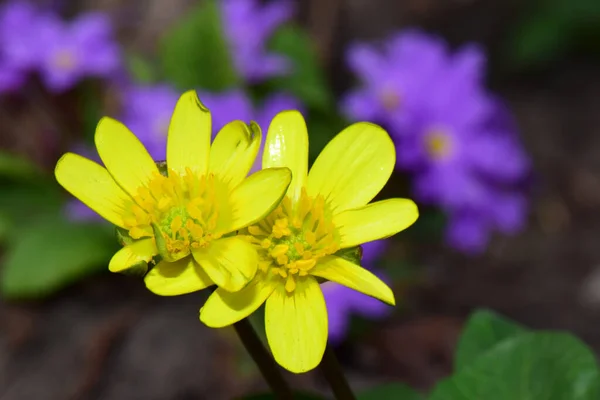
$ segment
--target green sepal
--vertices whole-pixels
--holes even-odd
[[[334,254],[336,256],[358,265],[361,265],[362,256],[363,252],[361,246],[357,246],[349,248],[340,250]]]

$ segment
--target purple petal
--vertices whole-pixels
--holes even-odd
[[[476,213],[466,211],[451,216],[449,224],[446,233],[446,240],[449,245],[461,251],[471,254],[479,254],[484,251],[489,240],[489,227],[484,218]]]

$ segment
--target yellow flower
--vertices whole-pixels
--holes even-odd
[[[251,283],[239,292],[231,293],[218,289],[211,295],[201,310],[200,319],[209,327],[223,327],[245,318],[266,302],[265,321],[267,338],[276,361],[291,372],[299,373],[313,369],[320,363],[326,346],[328,332],[326,307],[319,281],[324,279],[334,281],[393,305],[395,301],[391,289],[377,277],[360,266],[335,255],[337,251],[393,235],[413,224],[419,215],[416,205],[409,199],[390,199],[368,204],[388,181],[395,164],[395,148],[388,134],[378,126],[368,123],[356,123],[343,130],[323,150],[308,173],[308,140],[305,122],[299,112],[287,111],[276,115],[269,128],[263,159],[263,167],[290,167],[293,177],[284,200],[269,216],[246,230],[247,237],[259,250],[259,270]]]
[[[58,182],[67,190],[107,220],[117,226],[131,241],[113,256],[109,264],[110,272],[120,272],[138,264],[159,261],[146,276],[145,283],[150,290],[159,295],[176,295],[196,291],[215,284],[226,290],[240,290],[256,274],[257,252],[248,242],[232,234],[241,229],[262,219],[279,204],[292,178],[288,168],[278,168],[262,170],[246,178],[256,156],[261,139],[260,129],[253,123],[249,126],[239,121],[230,122],[219,132],[211,146],[211,114],[198,100],[194,90],[183,94],[175,107],[168,131],[167,160],[168,171],[162,174],[140,141],[121,122],[105,117],[99,122],[95,135],[95,143],[105,168],[90,160],[72,153],[67,153],[58,161],[55,172]]]

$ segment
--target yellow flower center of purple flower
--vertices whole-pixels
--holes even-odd
[[[425,146],[427,151],[431,158],[439,160],[447,157],[451,152],[452,148],[452,144],[450,136],[442,129],[437,129],[437,128],[430,131],[425,137]]]
[[[72,52],[65,50],[60,50],[54,57],[53,62],[56,67],[63,70],[68,70],[73,69],[76,63],[76,59]]]
[[[260,222],[247,228],[251,242],[256,245],[259,255],[259,269],[264,273],[271,274],[281,279],[287,292],[291,293],[296,289],[296,280],[306,277],[320,258],[330,255],[339,250],[340,246],[339,234],[331,221],[331,213],[322,195],[311,199],[303,188],[299,202],[294,210],[290,198],[286,196],[278,207],[268,216]]]
[[[380,95],[381,102],[384,108],[388,111],[395,111],[400,107],[401,103],[401,99],[400,95],[396,92],[390,89],[384,89]]]
[[[168,176],[157,173],[147,185],[139,188],[128,211],[128,216],[124,221],[130,236],[134,239],[154,236],[159,251],[163,257],[171,261],[177,260],[189,255],[191,250],[207,246],[211,240],[216,239],[221,235],[214,234],[219,216],[220,203],[217,199],[217,192],[221,184],[216,180],[213,174],[202,176],[195,175],[191,170],[186,169],[186,175],[181,175],[172,170],[168,170]]]

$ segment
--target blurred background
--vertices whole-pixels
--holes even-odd
[[[393,309],[329,283],[323,285],[330,317],[330,338],[353,386],[360,388],[398,380],[424,392],[452,372],[453,351],[466,316],[475,308],[490,308],[532,328],[569,330],[600,352],[600,116],[600,2],[593,0],[505,0],[332,0],[274,1],[43,0],[27,2],[5,1],[0,4],[0,359],[0,400],[56,399],[228,399],[266,387],[231,329],[211,330],[197,320],[207,292],[165,299],[149,293],[139,278],[108,274],[108,260],[118,248],[113,228],[63,191],[53,179],[54,164],[66,150],[98,160],[92,144],[95,125],[105,114],[127,123],[157,161],[164,159],[165,132],[176,100],[183,91],[195,88],[212,113],[215,132],[231,119],[256,120],[266,133],[270,118],[283,109],[302,109],[309,126],[311,161],[334,135],[353,121],[371,121],[386,127],[398,149],[397,169],[380,197],[412,197],[420,207],[421,217],[414,226],[390,239],[365,245],[363,264],[388,281],[395,290],[398,306]],[[318,372],[289,377],[294,386],[318,392],[327,392]]]

